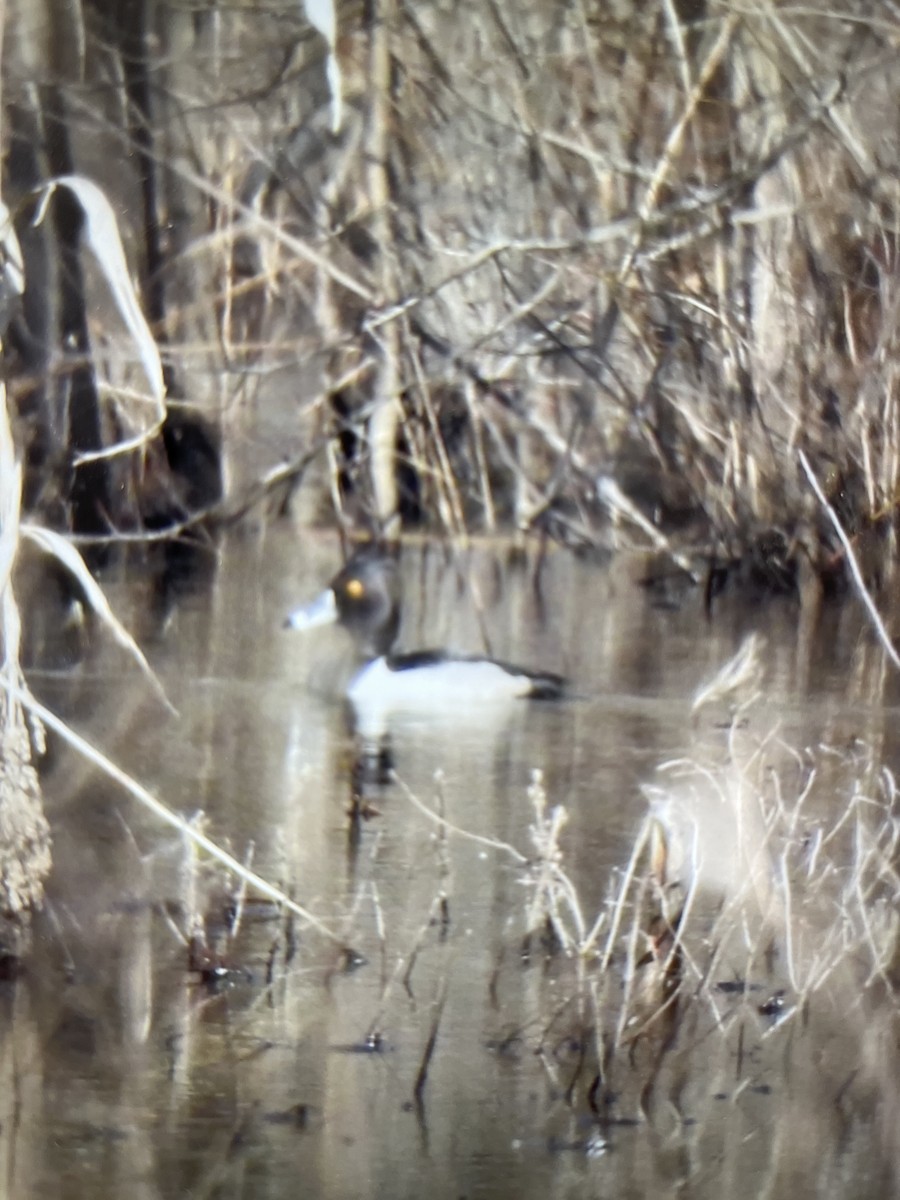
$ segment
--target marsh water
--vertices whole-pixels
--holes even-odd
[[[599,1121],[578,1030],[588,1027],[568,956],[540,945],[523,954],[535,809],[529,790],[539,772],[548,805],[566,807],[561,860],[588,926],[610,900],[643,825],[658,765],[695,756],[724,735],[716,721],[699,726],[689,701],[754,629],[766,635],[764,724],[792,752],[867,746],[888,769],[897,765],[898,688],[852,603],[828,608],[808,630],[794,601],[723,598],[709,619],[699,590],[645,586],[649,563],[582,561],[561,550],[523,557],[487,544],[461,553],[425,545],[405,548],[403,647],[445,645],[565,673],[572,683],[566,700],[399,719],[389,733],[397,781],[366,783],[351,815],[355,747],[340,698],[351,654],[340,629],[302,636],[282,630],[283,614],[318,591],[340,563],[336,538],[279,527],[229,538],[182,577],[144,551],[107,566],[102,581],[116,612],[140,642],[177,715],[162,704],[131,660],[100,629],[60,627],[32,605],[29,680],[37,696],[119,766],[309,910],[330,933],[287,919],[189,847],[73,749],[51,735],[43,776],[56,857],[48,904],[27,963],[0,987],[3,1018],[0,1141],[6,1195],[18,1197],[469,1197],[890,1195],[896,1190],[898,1105],[887,1080],[897,1049],[872,1000],[818,994],[782,1037],[761,1001],[775,993],[791,1004],[790,982],[776,955],[741,974],[720,959],[709,988],[722,983],[717,1021],[679,1029],[650,1095],[638,1056],[623,1055]],[[185,941],[203,924],[214,964],[191,961]],[[577,986],[590,996],[590,962]]]

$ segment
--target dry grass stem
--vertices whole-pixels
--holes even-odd
[[[17,687],[11,689],[14,699],[56,733],[67,743],[153,813],[160,820],[179,831],[185,838],[211,856],[239,879],[243,880],[257,892],[292,912],[324,937],[342,945],[344,940],[314,915],[281,890],[270,884],[255,873],[246,869],[239,861],[194,827],[192,822],[171,810],[47,708],[22,689]]]
[[[446,832],[461,838],[507,854],[520,863],[525,864],[528,860],[511,844],[471,832],[456,825],[426,806],[400,777],[395,772],[392,778],[405,798],[424,816]]]
[[[841,543],[854,585],[881,644],[892,664],[900,670],[900,656],[897,652],[867,588],[851,542],[836,513],[824,494],[805,453],[801,449],[797,455],[802,468],[820,504],[825,512]]]

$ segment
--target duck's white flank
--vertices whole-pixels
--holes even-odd
[[[352,679],[346,694],[354,709],[358,731],[365,736],[377,736],[383,732],[392,714],[441,715],[453,721],[504,708],[507,702],[529,695],[532,689],[532,681],[527,675],[515,674],[492,662],[446,659],[404,670],[392,670],[386,659],[381,657],[364,666]]]

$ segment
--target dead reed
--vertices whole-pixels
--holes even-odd
[[[647,1116],[661,1100],[678,1104],[681,1092],[715,1082],[748,1038],[769,1063],[792,1052],[795,1021],[840,1045],[840,1062],[863,1063],[859,1080],[846,1068],[860,1088],[884,1088],[893,1099],[896,1052],[879,1059],[870,1040],[870,1028],[895,1028],[900,1017],[900,939],[898,855],[898,789],[893,774],[864,746],[845,751],[825,745],[799,752],[781,741],[776,730],[765,732],[753,697],[761,677],[759,641],[753,639],[703,692],[703,704],[723,705],[745,692],[726,735],[698,727],[696,753],[662,765],[647,791],[649,811],[629,862],[609,882],[606,902],[593,922],[582,912],[557,839],[566,817],[558,809],[548,818],[543,797],[536,810],[533,836],[538,855],[530,870],[531,888],[524,928],[552,930],[552,951],[572,963],[568,1010],[582,1039],[593,1038],[596,1050],[580,1067],[580,1087],[597,1115],[607,1120],[609,1097],[624,1097],[616,1114]],[[541,1044],[559,1023],[558,1005],[547,1017]],[[738,1065],[732,1089],[752,1067]]]
[[[898,82],[891,27],[860,2],[833,13],[768,6],[609,5],[601,21],[578,5],[495,4],[458,23],[444,4],[398,5],[371,27],[354,1],[271,22],[237,6],[226,26],[199,20],[189,37],[164,26],[151,46],[108,14],[59,12],[58,28],[91,53],[46,55],[27,23],[16,25],[7,81],[23,130],[42,121],[27,64],[54,61],[75,172],[62,177],[35,152],[9,186],[29,254],[45,253],[53,230],[32,225],[38,203],[23,169],[88,203],[87,240],[97,243],[103,204],[126,213],[134,179],[88,177],[81,148],[99,146],[152,182],[147,208],[126,232],[150,267],[142,320],[122,268],[112,298],[87,277],[85,298],[100,316],[76,358],[62,343],[43,345],[36,361],[11,363],[25,445],[51,443],[64,467],[72,457],[107,480],[110,502],[90,536],[140,535],[163,479],[186,469],[160,434],[161,365],[152,343],[164,348],[169,398],[189,400],[225,432],[226,488],[203,505],[183,485],[170,528],[294,497],[302,519],[382,530],[417,524],[453,537],[510,527],[581,545],[656,544],[692,577],[746,563],[767,587],[799,587],[808,568],[828,584],[841,574],[846,551],[817,507],[800,456],[810,463],[868,577],[885,576],[892,553],[899,462],[895,377],[898,142],[883,114],[895,111]],[[97,388],[99,444],[75,447],[49,420],[55,395],[86,364]],[[27,491],[56,513],[66,485],[34,477],[51,458],[27,454]],[[125,79],[133,108],[113,105],[81,82],[81,73]],[[139,112],[141,71],[159,80],[158,101]]]

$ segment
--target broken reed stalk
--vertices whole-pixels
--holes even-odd
[[[800,464],[819,502],[838,536],[845,553],[855,587],[883,647],[894,666],[900,669],[900,659],[866,586],[850,540],[837,515],[824,493],[804,451],[800,449],[798,455]]]

